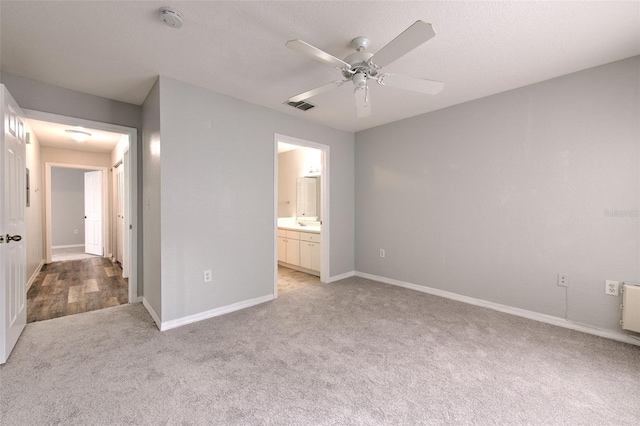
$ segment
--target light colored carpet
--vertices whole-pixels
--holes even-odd
[[[6,425],[73,424],[89,425],[108,424],[330,425],[449,424],[640,425],[640,348],[437,297],[354,277],[330,285],[313,285],[285,294],[275,301],[162,333],[158,332],[142,305],[128,305],[28,325],[8,363],[0,368],[1,424]]]

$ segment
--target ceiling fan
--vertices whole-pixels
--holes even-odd
[[[371,110],[368,80],[374,80],[381,85],[428,94],[435,94],[441,91],[444,86],[443,82],[386,73],[381,73],[381,69],[435,36],[434,31],[431,24],[418,20],[384,47],[374,54],[365,51],[369,44],[369,38],[362,36],[354,38],[351,43],[356,52],[349,55],[343,61],[299,39],[287,41],[286,46],[291,49],[324,63],[332,66],[341,71],[343,78],[323,85],[290,98],[288,102],[299,102],[338,87],[350,81],[354,84],[354,88],[357,114],[359,118],[370,116]]]

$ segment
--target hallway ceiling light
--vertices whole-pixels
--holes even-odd
[[[88,140],[92,135],[89,133],[84,131],[71,129],[66,129],[68,130],[65,130],[70,136],[73,139],[77,142],[84,142]]]

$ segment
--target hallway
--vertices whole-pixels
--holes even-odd
[[[106,258],[96,257],[90,259],[56,262],[44,265],[28,292],[27,297],[27,322],[31,323],[110,307],[128,303],[128,280],[122,278],[122,271],[120,266]]]

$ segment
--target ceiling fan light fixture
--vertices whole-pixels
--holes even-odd
[[[361,88],[366,87],[367,83],[367,77],[366,73],[362,72],[357,72],[357,73],[353,75],[353,80],[352,78],[353,83],[356,88]]]
[[[66,129],[65,132],[69,134],[69,136],[77,142],[84,142],[86,141],[92,136],[91,133],[84,131],[72,129]]]

